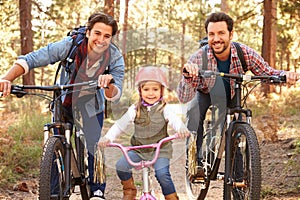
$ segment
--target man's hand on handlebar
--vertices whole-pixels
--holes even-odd
[[[184,77],[188,78],[197,77],[199,74],[199,68],[197,64],[188,63],[184,65],[183,70],[182,72]]]
[[[98,78],[98,87],[101,88],[108,88],[108,85],[114,82],[113,77],[111,74],[102,74],[104,75],[100,75]]]
[[[300,73],[299,73],[288,71],[286,73],[286,79],[287,83],[292,85],[296,83],[300,78]]]
[[[1,96],[5,97],[9,95],[11,91],[11,82],[7,80],[1,79],[0,80],[0,90]]]

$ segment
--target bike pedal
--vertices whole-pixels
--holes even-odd
[[[194,181],[193,183],[203,184],[205,181],[204,177],[197,177]]]

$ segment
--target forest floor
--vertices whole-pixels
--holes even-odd
[[[281,118],[281,116],[273,115],[264,116],[253,119],[253,125],[259,140],[261,157],[262,171],[262,195],[264,200],[300,200],[300,153],[295,151],[300,139],[300,123],[294,123],[275,133],[266,135],[266,132],[272,133],[276,122],[281,121],[299,121],[300,113],[290,118]],[[174,153],[171,162],[171,172],[173,180],[179,196],[182,200],[188,199],[186,194],[185,183],[185,171],[184,166],[185,162],[184,149],[184,140],[175,140],[173,144]],[[38,181],[36,178],[26,180],[20,180],[14,187],[0,188],[0,200],[26,200],[37,199]],[[120,153],[117,149],[106,150],[107,160],[107,187],[105,195],[107,200],[117,200],[122,198],[122,193],[121,184],[115,173],[114,164]],[[223,185],[223,181],[212,181],[206,199],[217,200],[222,199]],[[161,190],[152,172],[152,187],[157,200],[164,199],[161,194]],[[141,172],[134,171],[135,184],[138,186],[139,196],[141,192]],[[7,126],[15,120],[9,120],[9,113],[5,113],[5,120],[0,119],[0,129]],[[72,195],[72,200],[77,200],[81,199],[79,193],[76,193]],[[106,123],[104,131],[112,124]],[[1,137],[0,131],[0,140],[6,140]]]

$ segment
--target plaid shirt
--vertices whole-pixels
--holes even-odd
[[[186,78],[182,76],[182,77],[177,88],[178,98],[182,103],[186,103],[190,101],[195,96],[197,89],[205,93],[209,93],[210,89],[214,86],[215,82],[215,77],[209,78],[203,78],[199,76],[192,78]],[[242,49],[247,67],[254,75],[283,75],[285,72],[281,70],[275,70],[274,68],[270,67],[268,63],[264,61],[262,57],[252,49],[245,45],[241,44],[240,45]],[[237,53],[236,47],[231,42],[231,61],[229,73],[232,74],[245,74],[240,60]],[[215,57],[211,48],[209,46],[207,53],[208,62],[207,65],[207,70],[217,71],[217,61]],[[200,70],[202,68],[202,48],[197,51],[189,58],[188,63],[198,64]],[[233,98],[235,92],[234,89],[234,80],[230,78],[231,96]]]

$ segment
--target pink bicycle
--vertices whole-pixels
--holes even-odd
[[[160,151],[161,146],[165,143],[170,141],[174,139],[178,139],[179,135],[178,134],[174,134],[174,135],[164,138],[157,143],[153,144],[144,145],[136,146],[123,146],[122,144],[116,143],[111,143],[106,146],[109,147],[117,147],[121,150],[129,164],[135,168],[137,170],[142,170],[143,174],[143,193],[141,197],[140,196],[140,200],[156,200],[156,198],[152,195],[150,190],[149,171],[151,166],[157,161]],[[140,149],[144,149],[146,148],[155,148],[155,154],[152,160],[143,160],[139,162],[133,162],[128,155],[128,151],[133,150]]]

